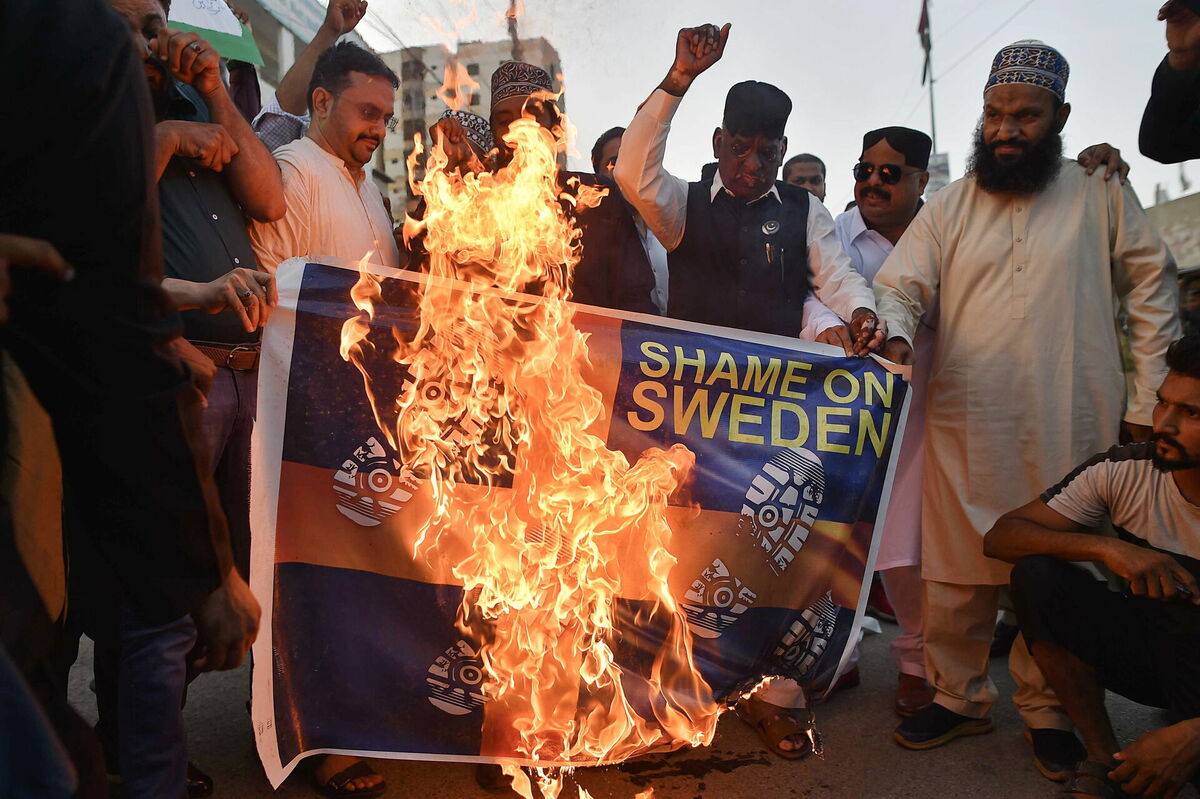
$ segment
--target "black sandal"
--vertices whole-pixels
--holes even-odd
[[[365,797],[369,799],[383,794],[387,788],[386,780],[370,788],[358,789],[348,788],[349,783],[358,778],[366,777],[378,774],[366,760],[361,760],[333,775],[322,783],[317,777],[315,766],[312,773],[314,785],[321,794],[332,799],[349,799],[353,797]]]

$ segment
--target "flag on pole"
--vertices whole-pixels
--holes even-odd
[[[920,37],[921,45],[925,53],[925,60],[923,68],[922,81],[922,86],[926,84],[927,79],[932,80],[930,55],[931,47],[930,25],[929,21],[928,0],[922,0],[922,6],[920,18],[917,31]]]

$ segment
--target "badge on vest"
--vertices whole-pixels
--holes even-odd
[[[766,235],[772,235],[776,233],[780,230],[780,223],[776,220],[769,220],[764,222],[761,228],[763,233]]]

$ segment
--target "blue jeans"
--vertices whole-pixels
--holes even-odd
[[[207,397],[208,405],[202,415],[202,433],[207,455],[220,496],[220,501],[228,520],[234,561],[243,577],[248,580],[250,546],[249,501],[250,484],[249,480],[251,436],[255,417],[257,392],[257,371],[235,371],[221,366],[217,371]]]
[[[118,645],[96,643],[94,664],[100,723],[96,726],[111,767],[118,767],[124,782],[124,794],[127,799],[183,799],[187,796],[186,781],[188,759],[182,711],[188,676],[186,659],[196,640],[196,629],[189,615],[163,625],[146,625],[128,606],[121,609]],[[111,762],[115,752],[118,763]]]
[[[95,672],[100,723],[96,726],[111,767],[120,769],[127,799],[186,797],[187,748],[184,735],[182,711],[189,676],[185,660],[196,640],[196,631],[190,615],[161,626],[146,625],[127,607],[121,610],[119,644],[95,644]],[[203,436],[206,452],[228,521],[234,560],[244,577],[248,577],[249,549],[249,464],[250,440],[256,408],[257,372],[241,372],[219,367],[207,397],[208,406],[202,414]]]

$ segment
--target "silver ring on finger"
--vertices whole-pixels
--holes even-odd
[[[202,46],[197,42],[192,42],[189,46],[189,48],[198,53],[202,50]]]
[[[240,293],[239,296],[243,302],[249,301],[253,294],[252,290],[247,289]]]

